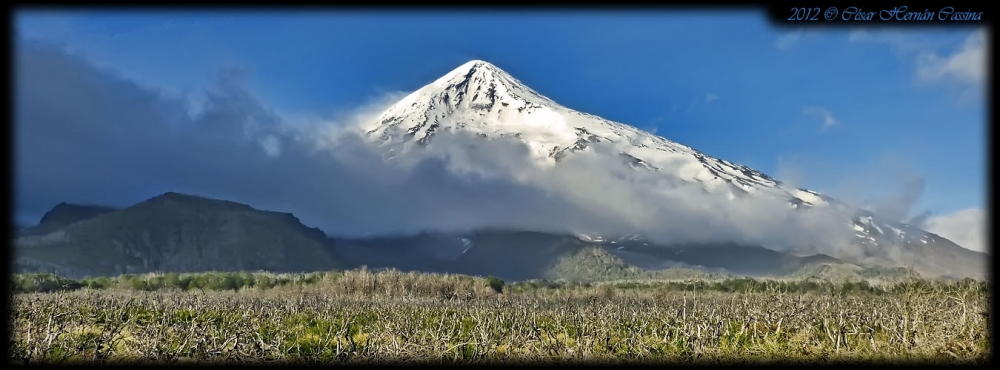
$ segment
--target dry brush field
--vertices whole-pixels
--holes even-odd
[[[390,272],[350,271],[337,276],[328,275],[312,285],[287,285],[264,290],[247,288],[226,291],[176,290],[82,289],[66,292],[12,294],[7,332],[12,333],[7,355],[12,363],[239,363],[262,362],[291,363],[523,363],[574,362],[769,363],[773,362],[982,363],[990,359],[989,291],[984,283],[966,284],[926,283],[897,287],[881,292],[788,292],[778,288],[729,292],[673,289],[655,285],[617,288],[613,285],[580,285],[551,288],[513,289],[508,285],[498,293],[481,278]]]

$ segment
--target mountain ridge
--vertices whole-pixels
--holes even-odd
[[[541,279],[567,279],[577,281],[597,281],[602,279],[671,278],[709,276],[742,276],[761,277],[822,276],[852,279],[874,276],[891,277],[907,273],[885,268],[876,269],[864,268],[824,255],[797,256],[760,247],[733,243],[690,245],[654,245],[637,236],[616,240],[528,231],[489,229],[462,233],[426,232],[409,236],[387,236],[351,239],[328,237],[320,231],[298,223],[292,214],[257,209],[237,202],[174,193],[157,196],[110,214],[97,216],[61,228],[49,236],[49,242],[26,247],[23,236],[15,241],[16,251],[15,272],[48,272],[72,278],[113,275],[123,273],[223,271],[316,271],[366,266],[377,269],[392,268],[398,270],[498,276],[509,281]],[[192,228],[208,228],[208,235],[225,234],[224,228],[212,221],[230,217],[233,210],[256,214],[237,218],[267,217],[270,222],[253,226],[256,234],[243,236],[244,243],[218,243],[219,238],[197,239],[188,247],[168,247],[178,242],[175,234],[190,234]],[[302,254],[281,252],[281,242],[257,247],[244,241],[271,234],[285,235],[286,239],[311,240],[316,243],[297,246]],[[197,211],[194,224],[170,225],[176,221],[176,207],[184,208],[186,220]],[[280,261],[269,266],[261,262],[246,261],[246,256],[262,253],[269,262]],[[287,258],[301,257],[295,266],[289,266]],[[287,223],[293,226],[291,238],[283,229]],[[220,253],[236,253],[227,258],[212,258]],[[191,261],[214,260],[215,264],[198,264]],[[157,221],[150,225],[144,218],[154,217]],[[104,266],[107,261],[117,262],[114,267]],[[140,241],[132,238],[138,231]]]
[[[61,202],[45,213],[42,217],[37,225],[24,227],[16,232],[20,235],[31,235],[40,236],[49,233],[67,225],[94,217],[106,213],[117,211],[119,208],[96,205],[74,204],[65,202]]]
[[[243,270],[304,271],[325,270],[344,267],[326,246],[328,236],[320,230],[302,225],[292,214],[258,210],[246,204],[178,193],[168,192],[116,211],[102,214],[69,224],[43,236],[22,236],[15,240],[15,266],[22,270],[59,271],[68,276],[101,275],[158,271],[184,272],[210,270]]]

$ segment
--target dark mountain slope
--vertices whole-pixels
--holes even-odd
[[[70,224],[92,218],[103,214],[117,211],[117,208],[103,206],[71,204],[63,202],[57,205],[43,215],[38,225],[25,228],[19,231],[19,235],[29,235],[38,236],[50,233]]]
[[[104,214],[71,224],[41,238],[19,238],[16,242],[15,269],[53,272],[69,277],[162,271],[174,272],[252,270],[285,271],[310,271],[327,270],[343,267],[327,247],[327,236],[317,229],[304,226],[291,214],[256,210],[243,204],[174,193],[167,193],[121,210]]]

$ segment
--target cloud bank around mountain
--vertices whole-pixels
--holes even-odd
[[[319,227],[331,235],[353,236],[420,232],[426,230],[459,231],[485,227],[514,228],[541,231],[613,234],[640,232],[660,242],[748,242],[776,248],[813,245],[816,251],[836,255],[861,253],[849,246],[852,234],[844,216],[816,210],[794,210],[786,202],[750,197],[739,201],[705,194],[700,186],[668,183],[661,177],[628,169],[613,153],[581,152],[552,169],[532,166],[529,148],[513,139],[484,141],[462,133],[439,132],[425,157],[401,157],[390,160],[359,137],[356,127],[371,121],[402,95],[397,92],[334,118],[301,116],[292,118],[277,114],[253,94],[238,71],[222,74],[193,110],[191,99],[167,96],[93,66],[88,61],[47,46],[21,42],[16,53],[16,203],[18,223],[31,224],[55,204],[65,202],[125,207],[170,190],[241,202],[259,208],[294,213],[308,225]]]
[[[980,208],[969,208],[954,213],[938,216],[928,218],[924,224],[926,229],[931,232],[946,238],[967,249],[992,254],[992,251],[987,242],[986,225],[986,214],[984,209]]]

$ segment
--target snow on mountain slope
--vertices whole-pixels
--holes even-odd
[[[564,107],[529,88],[502,70],[484,61],[470,61],[406,97],[382,114],[376,122],[366,128],[367,134],[399,154],[430,143],[436,133],[443,130],[461,130],[487,137],[515,137],[527,144],[539,166],[552,166],[571,153],[590,149],[594,144],[603,143],[612,146],[626,163],[634,167],[657,171],[669,168],[674,176],[688,183],[699,183],[710,191],[734,197],[748,193],[765,192],[788,199],[791,205],[828,205],[823,195],[808,190],[786,187],[779,181],[748,167],[705,155],[691,148],[630,126]]]
[[[552,168],[576,153],[601,150],[618,156],[620,164],[654,174],[663,181],[698,186],[706,193],[730,200],[747,197],[777,199],[796,210],[819,210],[846,215],[844,233],[854,232],[855,243],[862,248],[865,258],[900,262],[905,259],[899,256],[915,244],[926,244],[930,241],[945,242],[943,248],[960,255],[967,255],[965,250],[944,239],[907,225],[882,223],[871,215],[817,192],[790,186],[748,167],[706,155],[689,147],[627,125],[565,107],[538,93],[490,63],[476,60],[466,63],[400,100],[363,129],[367,137],[387,150],[389,159],[401,155],[412,156],[422,148],[433,145],[435,137],[446,131],[473,134],[487,140],[503,138],[518,140],[529,148],[532,163],[539,168]]]

